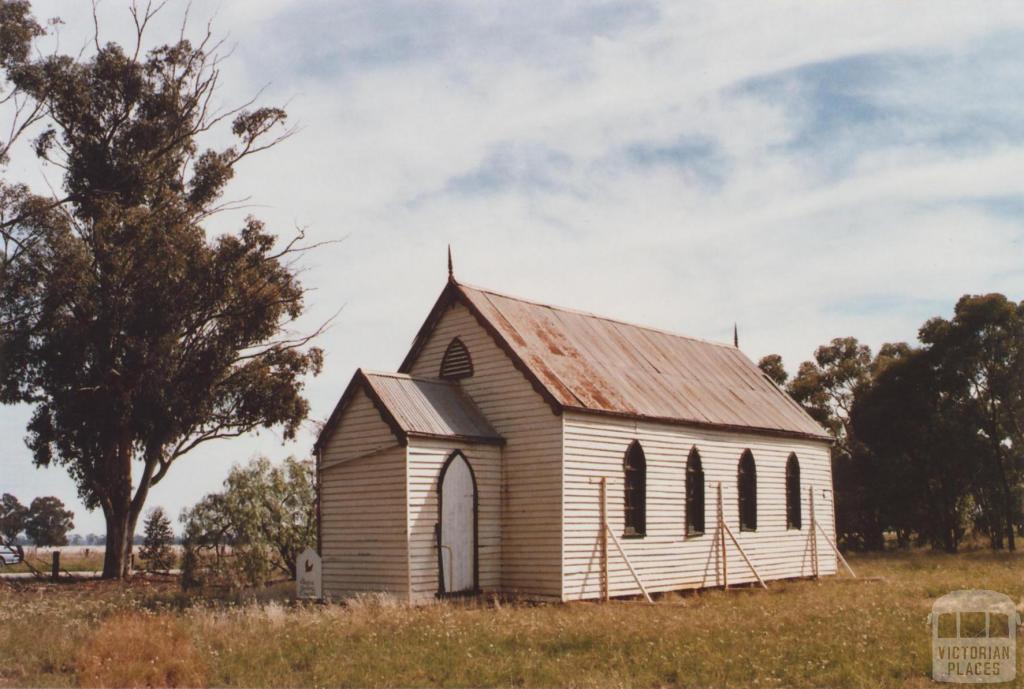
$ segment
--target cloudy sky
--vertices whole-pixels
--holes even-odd
[[[445,280],[445,247],[453,246],[457,276],[464,282],[711,339],[728,340],[737,321],[742,349],[753,359],[778,351],[791,369],[831,337],[854,335],[874,346],[889,340],[912,340],[925,318],[949,314],[959,295],[995,291],[1024,299],[1024,8],[1020,3],[852,2],[461,2],[196,0],[190,14],[196,34],[210,20],[235,49],[223,68],[222,103],[242,102],[263,87],[262,103],[285,104],[300,133],[280,147],[244,164],[229,195],[252,197],[253,211],[286,236],[299,224],[316,240],[343,239],[306,257],[304,279],[311,292],[307,328],[342,310],[321,344],[326,349],[326,370],[307,387],[315,419],[325,419],[356,367],[395,370]],[[207,446],[181,461],[148,501],[176,513],[219,485],[231,465],[261,453],[274,458],[308,454],[312,435],[285,445],[279,435],[268,433]],[[34,469],[22,441],[28,408],[2,408],[0,417],[0,490],[28,500],[54,493],[74,507],[78,532],[102,532],[102,515],[86,513],[62,469]],[[61,16],[60,46],[73,53],[92,36],[87,3],[39,2],[39,17]],[[129,41],[129,19],[122,3],[106,0],[101,5],[101,40]],[[153,26],[150,46],[175,37],[184,6],[171,1]],[[60,176],[23,154],[10,173],[40,184]],[[240,216],[222,216],[210,233],[237,229]]]

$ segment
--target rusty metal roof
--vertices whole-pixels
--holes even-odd
[[[342,413],[359,390],[364,391],[400,442],[405,446],[409,436],[435,438],[448,438],[472,442],[504,444],[504,439],[496,432],[473,402],[461,389],[458,384],[438,379],[415,377],[402,373],[375,372],[358,369],[342,395],[314,445],[314,453],[322,448],[340,421]]]
[[[445,293],[465,303],[557,407],[625,416],[687,423],[739,430],[760,430],[829,440],[827,432],[737,348],[580,312],[541,304],[453,282]],[[416,349],[416,344],[402,368],[410,364]],[[423,328],[433,327],[430,318]]]
[[[455,384],[443,380],[415,377],[399,373],[372,372],[360,369],[357,373],[365,383],[366,392],[385,415],[385,419],[399,430],[405,436],[456,438],[479,442],[499,443],[503,441],[469,397]]]

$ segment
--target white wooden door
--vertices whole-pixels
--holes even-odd
[[[474,478],[467,460],[460,454],[456,454],[447,465],[441,484],[441,517],[440,540],[441,573],[444,593],[455,593],[474,590],[475,586],[474,576],[476,561],[475,514],[476,488]]]

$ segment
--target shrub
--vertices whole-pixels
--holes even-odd
[[[302,551],[316,542],[315,470],[312,463],[291,458],[276,466],[265,458],[257,458],[245,466],[234,466],[225,482],[223,492],[209,494],[181,515],[187,564],[182,586],[209,586],[239,588],[263,586],[280,577],[294,580],[297,558]]]
[[[170,521],[161,507],[155,507],[150,513],[145,523],[144,530],[144,542],[140,554],[148,571],[166,571],[172,568],[175,559],[175,555],[171,545],[173,537]]]

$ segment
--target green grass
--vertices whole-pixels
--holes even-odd
[[[147,684],[155,686],[180,682],[182,654],[192,658],[187,667],[202,669],[186,681],[214,686],[502,686],[645,687],[678,686],[881,687],[930,686],[930,637],[925,621],[933,599],[958,588],[990,588],[1020,600],[1024,594],[1024,557],[977,552],[953,556],[920,552],[854,557],[850,562],[862,577],[882,577],[881,581],[820,580],[770,583],[770,592],[751,589],[665,596],[654,605],[632,602],[539,605],[460,602],[412,608],[373,598],[347,606],[296,605],[288,602],[226,604],[184,599],[163,584],[147,581],[124,587],[104,583],[26,586],[0,591],[0,685]],[[160,654],[161,643],[137,644],[140,635],[166,640],[176,652]]]

